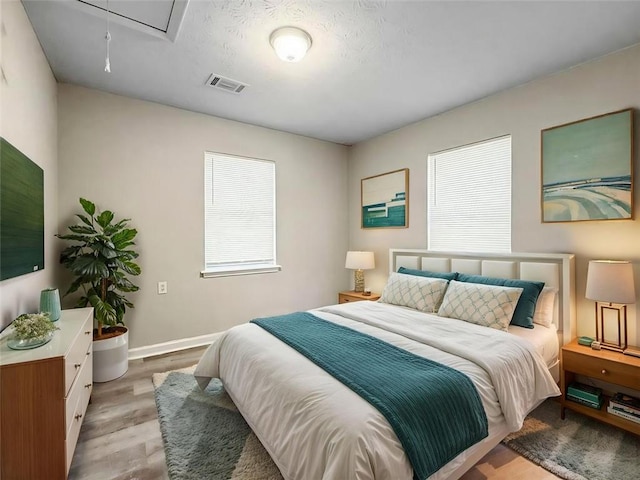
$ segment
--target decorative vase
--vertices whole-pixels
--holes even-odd
[[[58,321],[61,315],[61,308],[60,301],[59,292],[57,288],[47,288],[49,289],[42,290],[40,296],[40,311],[42,312],[49,313],[51,321]]]

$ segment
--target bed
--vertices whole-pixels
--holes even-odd
[[[315,318],[362,333],[461,372],[472,381],[481,401],[487,424],[486,437],[461,451],[428,474],[431,479],[458,478],[509,433],[519,429],[525,416],[545,399],[558,394],[558,349],[575,335],[574,256],[566,254],[520,254],[490,255],[432,252],[421,250],[391,249],[389,253],[390,278],[407,278],[396,273],[399,268],[435,272],[458,272],[470,275],[545,282],[546,288],[554,290],[554,300],[548,313],[548,326],[520,327],[511,325],[504,331],[422,311],[402,305],[379,302],[361,302],[329,306],[309,311]],[[248,323],[226,331],[204,354],[195,371],[197,382],[203,387],[213,378],[220,378],[237,407],[271,456],[285,479],[416,479],[411,462],[389,421],[371,404],[299,352],[255,323]],[[447,282],[447,290],[457,282]]]

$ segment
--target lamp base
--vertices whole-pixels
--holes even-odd
[[[363,270],[359,269],[358,269],[354,271],[355,286],[354,291],[360,293],[364,292],[364,274]]]
[[[616,345],[610,344],[601,343],[601,349],[618,352],[620,353],[624,352],[624,349],[623,348]]]
[[[627,347],[627,309],[626,304],[614,305],[613,303],[595,302],[596,316],[596,339],[600,342],[603,349],[619,352],[623,352]],[[614,338],[611,338],[612,333]]]
[[[631,346],[629,346],[622,352],[626,355],[637,357],[639,357],[640,359],[640,348],[635,347]]]

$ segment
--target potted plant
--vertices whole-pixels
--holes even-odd
[[[124,295],[139,290],[126,276],[138,276],[141,272],[140,267],[134,261],[139,254],[130,248],[135,245],[136,229],[127,227],[130,219],[124,219],[114,223],[114,213],[108,210],[98,212],[94,203],[80,197],[80,203],[85,214],[76,214],[81,223],[67,227],[71,233],[57,236],[61,239],[75,242],[63,250],[60,256],[60,262],[72,272],[76,277],[64,295],[69,295],[82,289],[82,293],[75,307],[92,306],[97,327],[94,331],[94,366],[93,377],[95,382],[105,382],[122,376],[128,370],[128,330],[124,325],[124,317],[127,308],[134,308],[133,304]]]
[[[50,318],[48,313],[33,313],[31,314],[23,314],[19,316],[12,322],[13,336],[8,341],[8,346],[13,349],[17,350],[34,348],[45,344],[49,342],[53,336],[54,331],[58,329]]]

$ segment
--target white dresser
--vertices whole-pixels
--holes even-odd
[[[0,341],[0,479],[7,480],[47,479],[51,480],[66,479],[70,466],[82,422],[92,392],[92,354],[93,308],[63,310],[53,338],[48,344],[31,350],[12,351],[7,345],[7,334]]]

